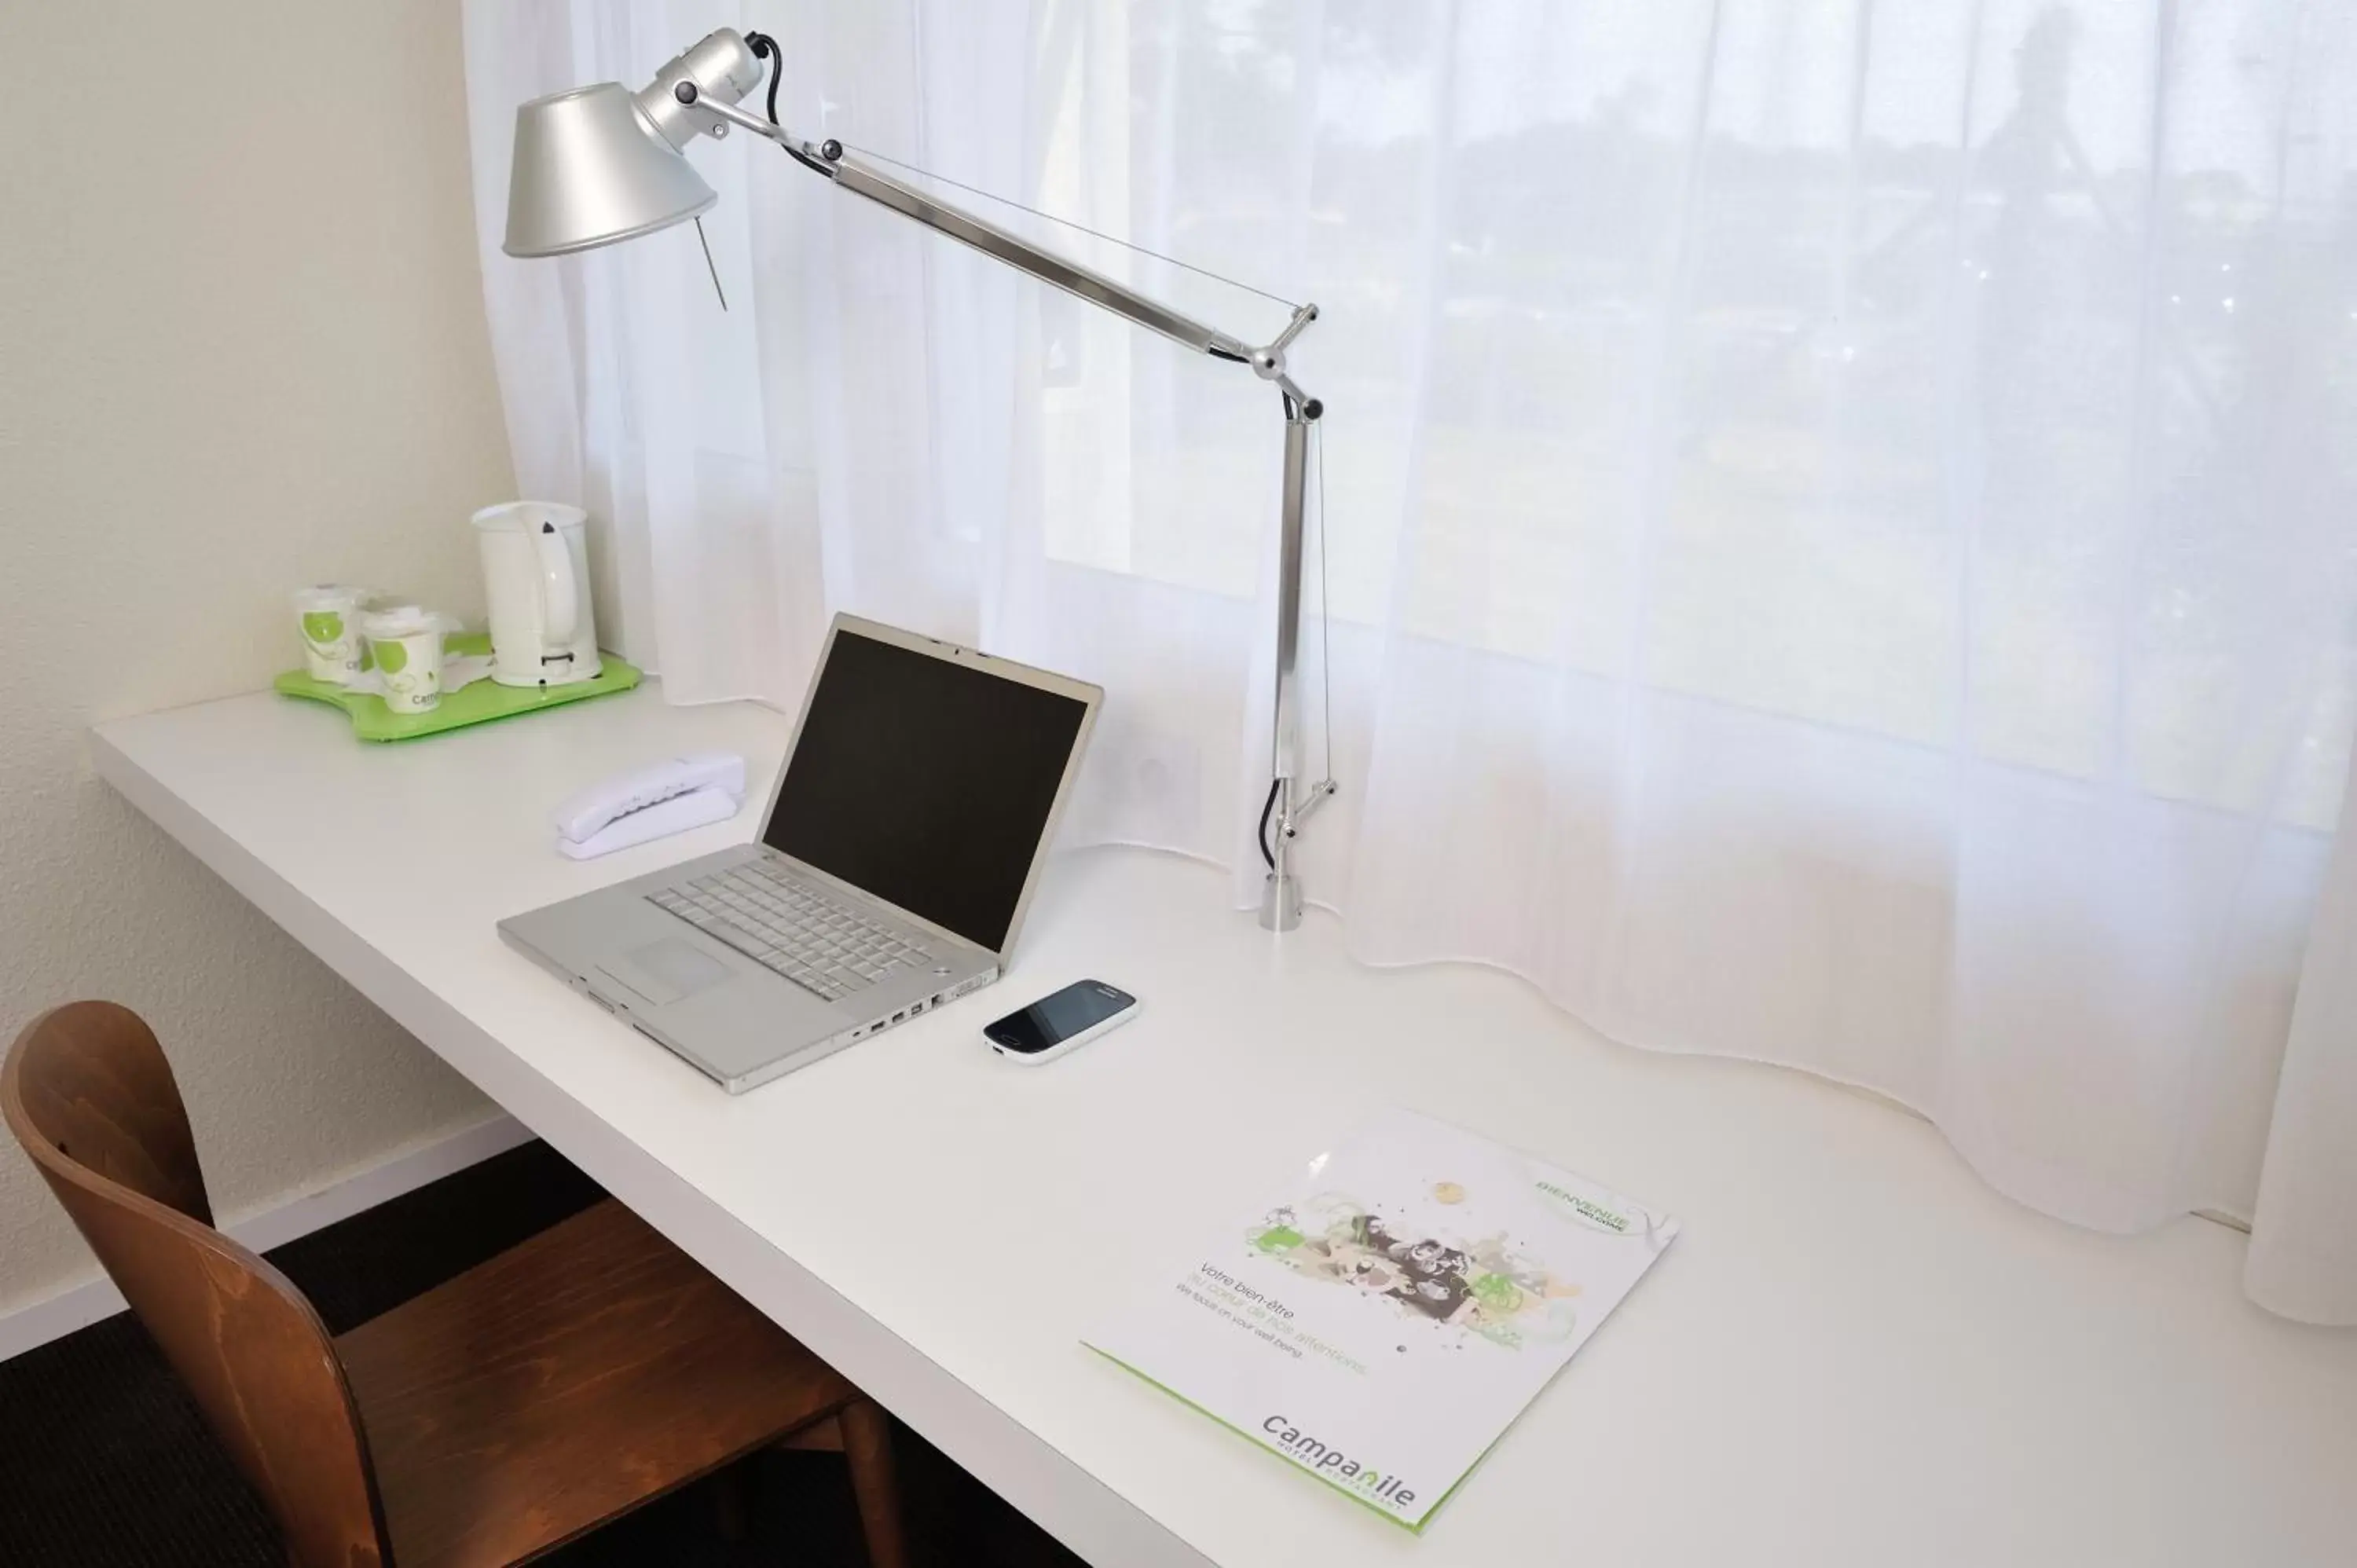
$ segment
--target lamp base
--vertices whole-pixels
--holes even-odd
[[[1265,875],[1259,920],[1262,929],[1275,932],[1289,932],[1300,925],[1303,913],[1302,891],[1298,879],[1282,873],[1273,872]]]

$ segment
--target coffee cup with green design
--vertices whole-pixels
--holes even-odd
[[[303,640],[307,674],[315,681],[339,685],[348,684],[366,668],[367,653],[361,620],[371,596],[366,589],[340,585],[320,585],[298,590],[293,596],[298,632]]]
[[[410,605],[393,610],[364,615],[361,623],[383,691],[382,701],[395,714],[420,714],[431,711],[439,704],[442,688],[444,622],[438,618]]]

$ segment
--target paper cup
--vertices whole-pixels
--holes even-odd
[[[390,711],[399,714],[421,714],[434,710],[440,703],[444,630],[440,619],[406,607],[398,612],[369,615],[362,619],[368,645],[383,688],[382,699]]]
[[[307,671],[314,681],[339,685],[350,683],[366,665],[366,650],[361,621],[370,594],[364,589],[339,585],[320,585],[298,590],[293,596],[298,633],[304,643]]]

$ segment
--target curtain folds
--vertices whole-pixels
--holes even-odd
[[[1238,367],[1198,359],[840,193],[748,137],[697,147],[725,315],[691,229],[550,263],[500,255],[513,105],[587,80],[639,81],[711,26],[759,27],[785,42],[781,119],[1323,310],[1292,360],[1327,408],[1309,667],[1313,761],[1329,748],[1344,792],[1304,836],[1307,885],[1370,963],[1463,959],[1506,967],[1621,1042],[1782,1063],[1878,1090],[1929,1115],[1996,1187],[2074,1223],[2131,1232],[2201,1208],[2254,1220],[2247,1287],[2262,1305],[2316,1322],[2357,1323],[2357,859],[2343,821],[2357,666],[2357,12],[2335,0],[1410,0],[1371,7],[1266,0],[468,3],[466,42],[485,290],[520,484],[597,518],[601,623],[680,700],[797,701],[826,615],[847,607],[1101,681],[1111,694],[1067,837],[1156,844],[1232,865],[1240,907],[1256,899],[1281,428],[1273,393]],[[942,193],[1254,342],[1283,325],[1285,305],[946,186]]]

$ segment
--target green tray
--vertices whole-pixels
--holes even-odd
[[[642,677],[640,670],[609,653],[601,653],[601,673],[592,681],[536,689],[500,686],[487,676],[445,696],[430,713],[396,714],[374,693],[354,693],[339,685],[314,680],[300,669],[282,673],[274,680],[274,689],[284,694],[334,704],[350,714],[355,735],[362,740],[382,742],[409,739],[554,707],[635,687]],[[446,652],[456,656],[487,655],[492,650],[488,634],[461,634],[447,639]]]

